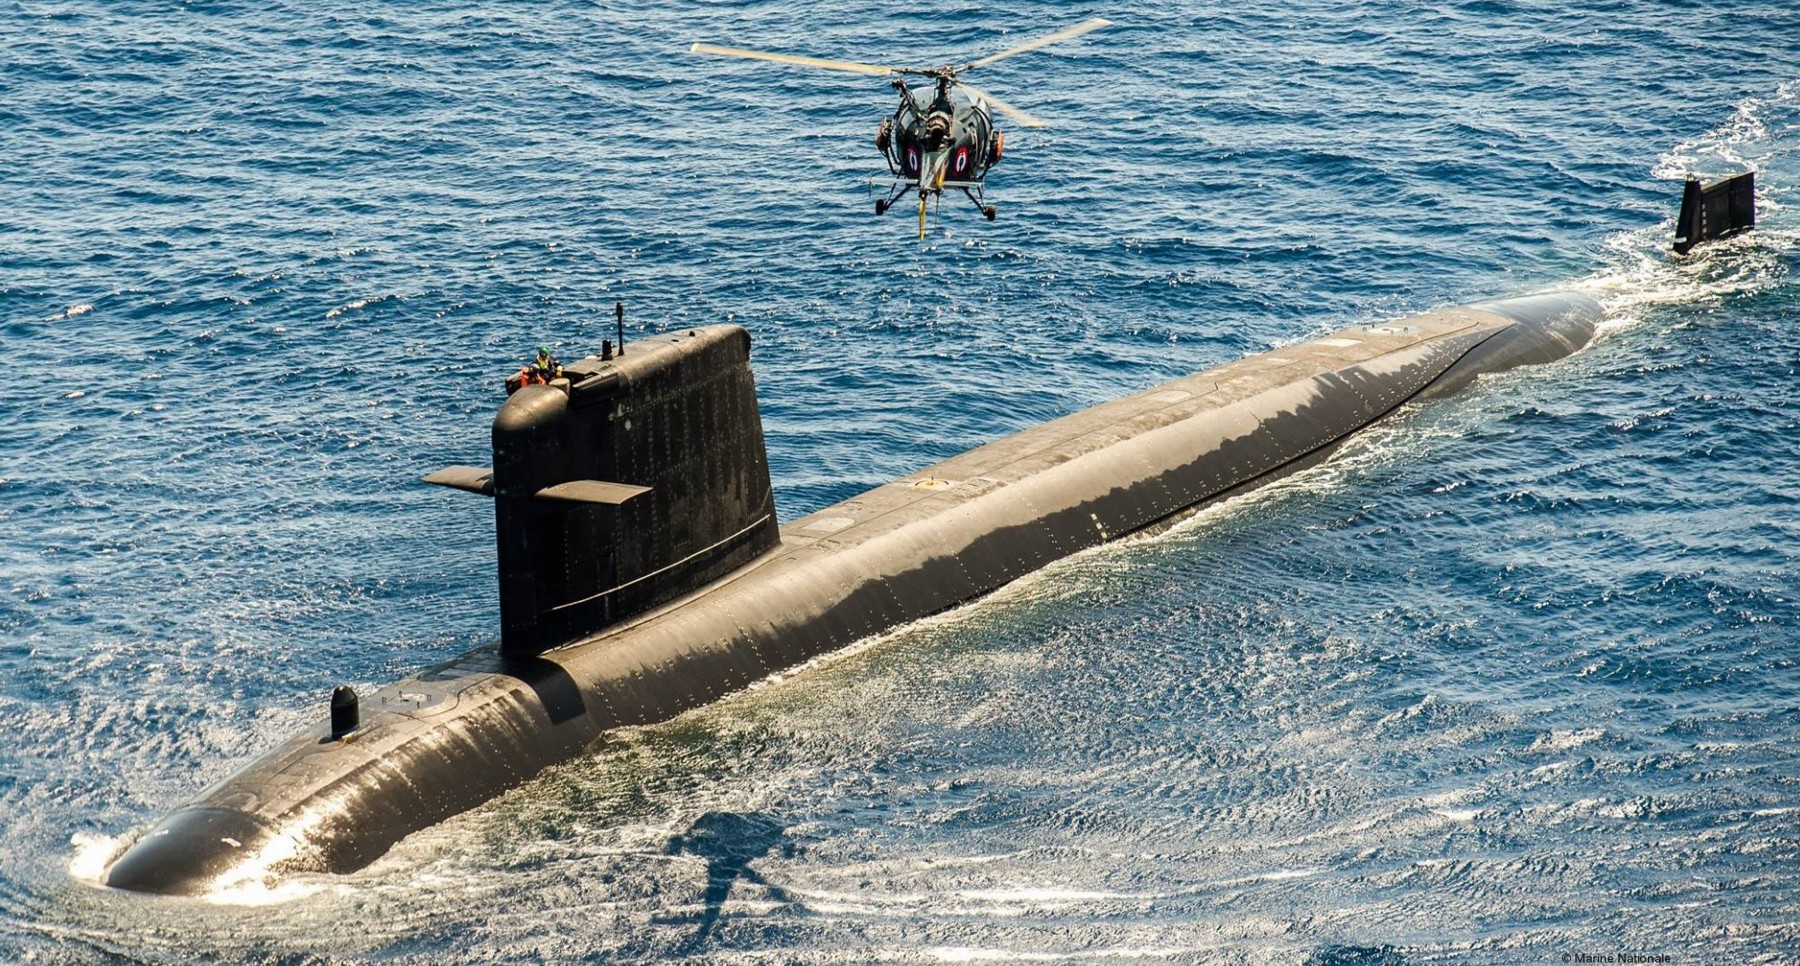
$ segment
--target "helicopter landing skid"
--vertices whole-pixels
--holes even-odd
[[[908,192],[911,185],[902,182],[897,184],[892,194],[884,199],[877,199],[875,203],[875,213],[878,217],[883,214],[901,197]]]
[[[990,204],[984,204],[984,197],[976,193],[978,189],[973,189],[963,186],[962,191],[981,212],[988,221],[994,221],[997,214],[997,206]]]
[[[983,195],[976,193],[980,190],[978,186],[963,185],[959,188],[971,201],[988,221],[994,221],[997,214],[997,207],[992,204],[985,204]],[[874,206],[876,216],[883,215],[898,200],[916,187],[916,183],[900,182],[888,197],[877,199]]]

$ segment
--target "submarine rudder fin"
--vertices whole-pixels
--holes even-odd
[[[587,358],[567,366],[566,384],[526,386],[511,394],[494,419],[492,475],[480,485],[478,468],[450,468],[426,480],[495,497],[503,656],[521,658],[573,641],[698,589],[776,548],[780,539],[745,329],[724,324],[639,340],[617,355]]]
[[[1703,185],[1698,178],[1690,176],[1684,184],[1682,207],[1677,218],[1672,248],[1678,254],[1685,254],[1703,242],[1727,237],[1755,227],[1755,171],[1747,171],[1708,185]]]

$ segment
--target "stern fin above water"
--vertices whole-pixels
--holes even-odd
[[[1755,223],[1754,172],[1750,171],[1704,186],[1699,179],[1691,177],[1685,182],[1682,208],[1677,220],[1673,248],[1676,253],[1685,254],[1700,243],[1729,236],[1753,227]]]

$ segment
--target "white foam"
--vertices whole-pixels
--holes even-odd
[[[297,820],[286,825],[281,831],[220,876],[202,896],[204,901],[217,905],[258,906],[285,903],[320,891],[324,884],[301,880],[287,873],[287,868],[311,855],[316,847],[311,844],[313,830],[323,823],[335,808],[332,802],[321,802]]]
[[[58,321],[75,318],[93,311],[94,305],[86,303],[79,303],[68,307],[63,311],[49,317],[46,321]]]
[[[1711,303],[1768,289],[1785,282],[1787,257],[1800,243],[1800,231],[1766,223],[1755,231],[1710,244],[1685,257],[1672,255],[1667,246],[1673,231],[1673,219],[1654,226],[1617,234],[1605,240],[1614,264],[1577,281],[1571,287],[1600,301],[1606,315],[1598,331],[1604,338],[1642,323],[1646,311],[1668,306]]]
[[[334,319],[347,313],[363,309],[372,304],[384,301],[390,296],[373,296],[354,300],[342,306],[328,310],[325,315],[325,319]]]
[[[1696,138],[1681,142],[1661,157],[1651,173],[1658,178],[1683,179],[1690,174],[1706,174],[1720,167],[1732,170],[1757,167],[1768,162],[1778,146],[1771,144],[1767,116],[1792,110],[1800,101],[1800,82],[1783,82],[1770,97],[1751,97],[1738,104],[1732,117],[1722,124]]]
[[[989,864],[1024,855],[1024,850],[1004,853],[975,854],[963,856],[947,856],[916,860],[915,864],[923,868],[936,868],[956,866]]]
[[[136,838],[136,834],[129,832],[114,836],[106,836],[85,832],[77,832],[69,839],[74,851],[68,866],[69,875],[77,881],[96,887],[103,885],[107,870]]]
[[[326,887],[323,883],[306,881],[289,876],[281,878],[240,879],[228,886],[218,886],[204,894],[203,900],[213,905],[255,907],[284,904],[318,893]]]
[[[1530,775],[1535,778],[1546,779],[1552,778],[1570,771],[1573,767],[1573,762],[1565,760],[1540,766],[1531,770]]]
[[[1146,948],[1120,948],[1049,953],[970,947],[933,947],[925,950],[927,954],[943,962],[963,963],[982,962],[1055,962],[1085,959],[1113,960],[1118,959],[1166,959],[1192,956],[1193,949],[1156,947]]]
[[[1156,898],[1152,896],[1046,887],[1015,887],[961,891],[957,894],[963,897],[983,901],[1037,903],[1067,903],[1102,900],[1126,900]]]
[[[1564,750],[1579,747],[1600,738],[1605,732],[1600,727],[1576,730],[1553,730],[1535,740],[1529,750]]]
[[[1279,882],[1318,876],[1322,870],[1316,869],[1281,869],[1230,879],[1217,884],[1221,886],[1236,886],[1262,882]]]

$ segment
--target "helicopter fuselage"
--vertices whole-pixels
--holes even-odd
[[[895,179],[895,189],[889,198],[876,204],[880,214],[909,189],[917,191],[922,210],[927,199],[941,194],[946,188],[963,190],[991,221],[993,208],[982,203],[981,187],[988,170],[1001,159],[1004,140],[986,104],[957,90],[952,80],[940,77],[929,99],[908,87],[902,77],[892,81],[900,96],[898,107],[879,126],[876,143]]]
[[[925,193],[937,193],[944,187],[967,188],[980,184],[989,168],[1000,159],[1000,135],[985,104],[942,90],[928,102],[899,81],[900,102],[884,128],[891,136],[878,140],[891,170],[898,180]]]

